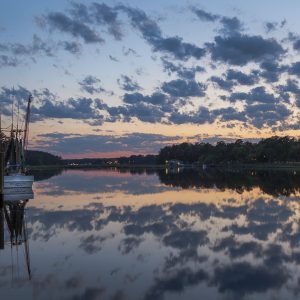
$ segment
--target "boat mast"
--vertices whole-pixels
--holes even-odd
[[[25,127],[24,132],[23,147],[25,151],[27,149],[28,141],[29,128],[30,114],[30,108],[32,99],[32,95],[30,93],[28,100],[26,115],[25,120]]]
[[[18,99],[17,108],[17,127],[16,132],[18,136],[19,134],[19,119],[20,107],[20,103]]]

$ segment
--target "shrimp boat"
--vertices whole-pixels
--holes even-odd
[[[32,195],[32,188],[34,177],[27,174],[25,166],[25,153],[27,148],[28,142],[29,125],[30,113],[30,108],[32,100],[31,94],[28,99],[26,112],[25,119],[25,124],[24,129],[19,129],[18,122],[16,128],[14,127],[13,120],[9,134],[9,138],[5,135],[3,130],[0,130],[1,134],[1,144],[2,152],[4,149],[5,155],[4,165],[5,170],[4,183],[4,194],[25,194]]]

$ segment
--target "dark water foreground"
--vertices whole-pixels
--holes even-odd
[[[24,242],[10,244],[9,224],[5,223],[5,247],[0,252],[0,299],[170,299],[299,299],[300,292],[300,172],[234,172],[228,173],[215,170],[206,172],[192,171],[180,172],[153,171],[81,170],[71,170],[66,172],[36,173],[35,198],[26,203],[24,224],[27,234],[29,251],[24,251]]]

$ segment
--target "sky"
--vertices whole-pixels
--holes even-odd
[[[33,95],[30,131],[30,148],[49,152],[67,158],[100,157],[116,157],[137,154],[155,154],[166,145],[183,142],[203,142],[232,141],[236,139],[255,140],[275,135],[300,136],[300,84],[300,21],[298,15],[300,4],[297,0],[280,1],[276,0],[253,1],[229,0],[195,1],[169,0],[96,1],[38,0],[0,0],[0,98],[3,126],[8,127],[11,122],[11,109],[13,101],[15,116],[18,108],[23,115],[29,93]]]

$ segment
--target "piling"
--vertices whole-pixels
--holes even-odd
[[[2,152],[0,152],[0,194],[3,195],[4,187],[4,153]]]
[[[0,196],[1,197],[0,202],[0,250],[3,250],[4,248],[4,210],[3,195]]]
[[[4,194],[4,153],[2,152],[0,152],[0,250],[3,250],[4,248],[4,210],[3,212],[4,206],[4,197],[3,192]]]

